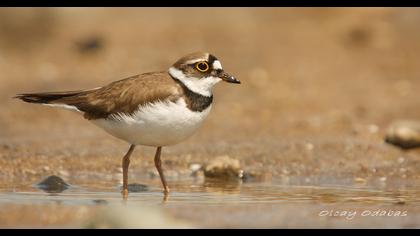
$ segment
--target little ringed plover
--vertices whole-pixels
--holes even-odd
[[[15,97],[30,103],[35,103],[77,111],[86,119],[103,129],[110,134],[129,143],[129,149],[122,159],[123,179],[123,185],[122,194],[125,199],[128,195],[128,169],[131,155],[136,145],[152,146],[157,148],[154,159],[155,165],[159,173],[165,194],[170,192],[164,176],[160,159],[162,147],[176,144],[190,137],[200,126],[209,113],[212,106],[213,98],[212,90],[215,84],[221,81],[240,84],[239,80],[224,71],[219,60],[211,54],[199,52],[184,56],[172,65],[168,71],[146,73],[137,75],[113,82],[105,86],[86,90],[59,92],[27,93],[19,94]]]

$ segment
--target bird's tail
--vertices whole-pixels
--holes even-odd
[[[73,97],[81,94],[84,91],[69,91],[65,92],[56,92],[36,93],[28,93],[18,94],[13,98],[17,98],[29,103],[48,104],[56,103],[61,103],[60,101],[66,98]]]

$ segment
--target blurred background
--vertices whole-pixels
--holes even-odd
[[[0,171],[0,181],[4,189],[31,185],[46,175],[56,174],[68,181],[88,186],[99,184],[114,186],[121,180],[120,159],[128,147],[125,143],[112,137],[72,112],[24,103],[11,98],[17,93],[95,88],[139,73],[166,70],[183,55],[196,51],[207,51],[217,56],[226,71],[236,76],[243,83],[239,86],[223,83],[218,84],[215,89],[215,106],[201,130],[185,143],[164,149],[164,164],[170,179],[175,180],[189,174],[191,163],[203,164],[218,156],[226,155],[240,161],[241,167],[248,176],[267,181],[280,178],[285,184],[361,184],[394,188],[419,185],[420,177],[419,149],[403,150],[384,142],[388,127],[397,120],[420,120],[420,67],[420,8],[0,8]],[[151,157],[154,151],[150,148],[138,148],[130,169],[130,179],[156,175]],[[152,183],[159,187],[158,178]],[[17,212],[16,219],[23,218]]]

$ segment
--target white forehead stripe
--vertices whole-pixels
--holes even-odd
[[[205,60],[200,58],[198,59],[194,59],[186,61],[185,64],[193,64],[197,62],[199,62]]]
[[[222,69],[221,63],[217,60],[216,59],[213,63],[213,69],[217,69],[215,70],[219,69]]]

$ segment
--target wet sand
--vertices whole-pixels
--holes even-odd
[[[420,149],[402,150],[384,142],[385,131],[391,122],[401,119],[420,119],[418,91],[420,92],[419,47],[420,33],[416,30],[420,14],[419,9],[358,9],[265,9],[61,9],[46,9],[0,9],[0,168],[0,227],[112,227],[111,219],[102,219],[101,223],[88,221],[107,210],[111,211],[130,205],[127,215],[137,215],[146,221],[119,223],[114,227],[296,227],[300,228],[373,227],[419,228]],[[218,84],[214,90],[215,103],[207,121],[199,131],[184,143],[163,149],[163,164],[172,192],[167,202],[162,204],[161,185],[153,164],[153,147],[139,147],[134,152],[129,172],[129,182],[147,185],[147,191],[130,194],[127,202],[123,204],[119,191],[122,179],[121,158],[128,148],[127,144],[110,136],[75,113],[21,102],[10,98],[19,92],[71,90],[96,87],[134,74],[165,69],[182,55],[197,50],[211,51],[220,59],[224,68],[242,81],[242,85]],[[223,154],[238,160],[248,179],[237,182],[211,182],[201,175],[192,177],[191,164],[203,165]],[[49,175],[57,175],[71,185],[70,189],[52,196],[33,186]],[[379,210],[407,212],[407,216],[361,216],[362,212]],[[354,218],[318,216],[324,210],[359,212]],[[146,207],[157,220],[150,223],[141,212]],[[208,21],[209,14],[219,16],[214,20]]]

